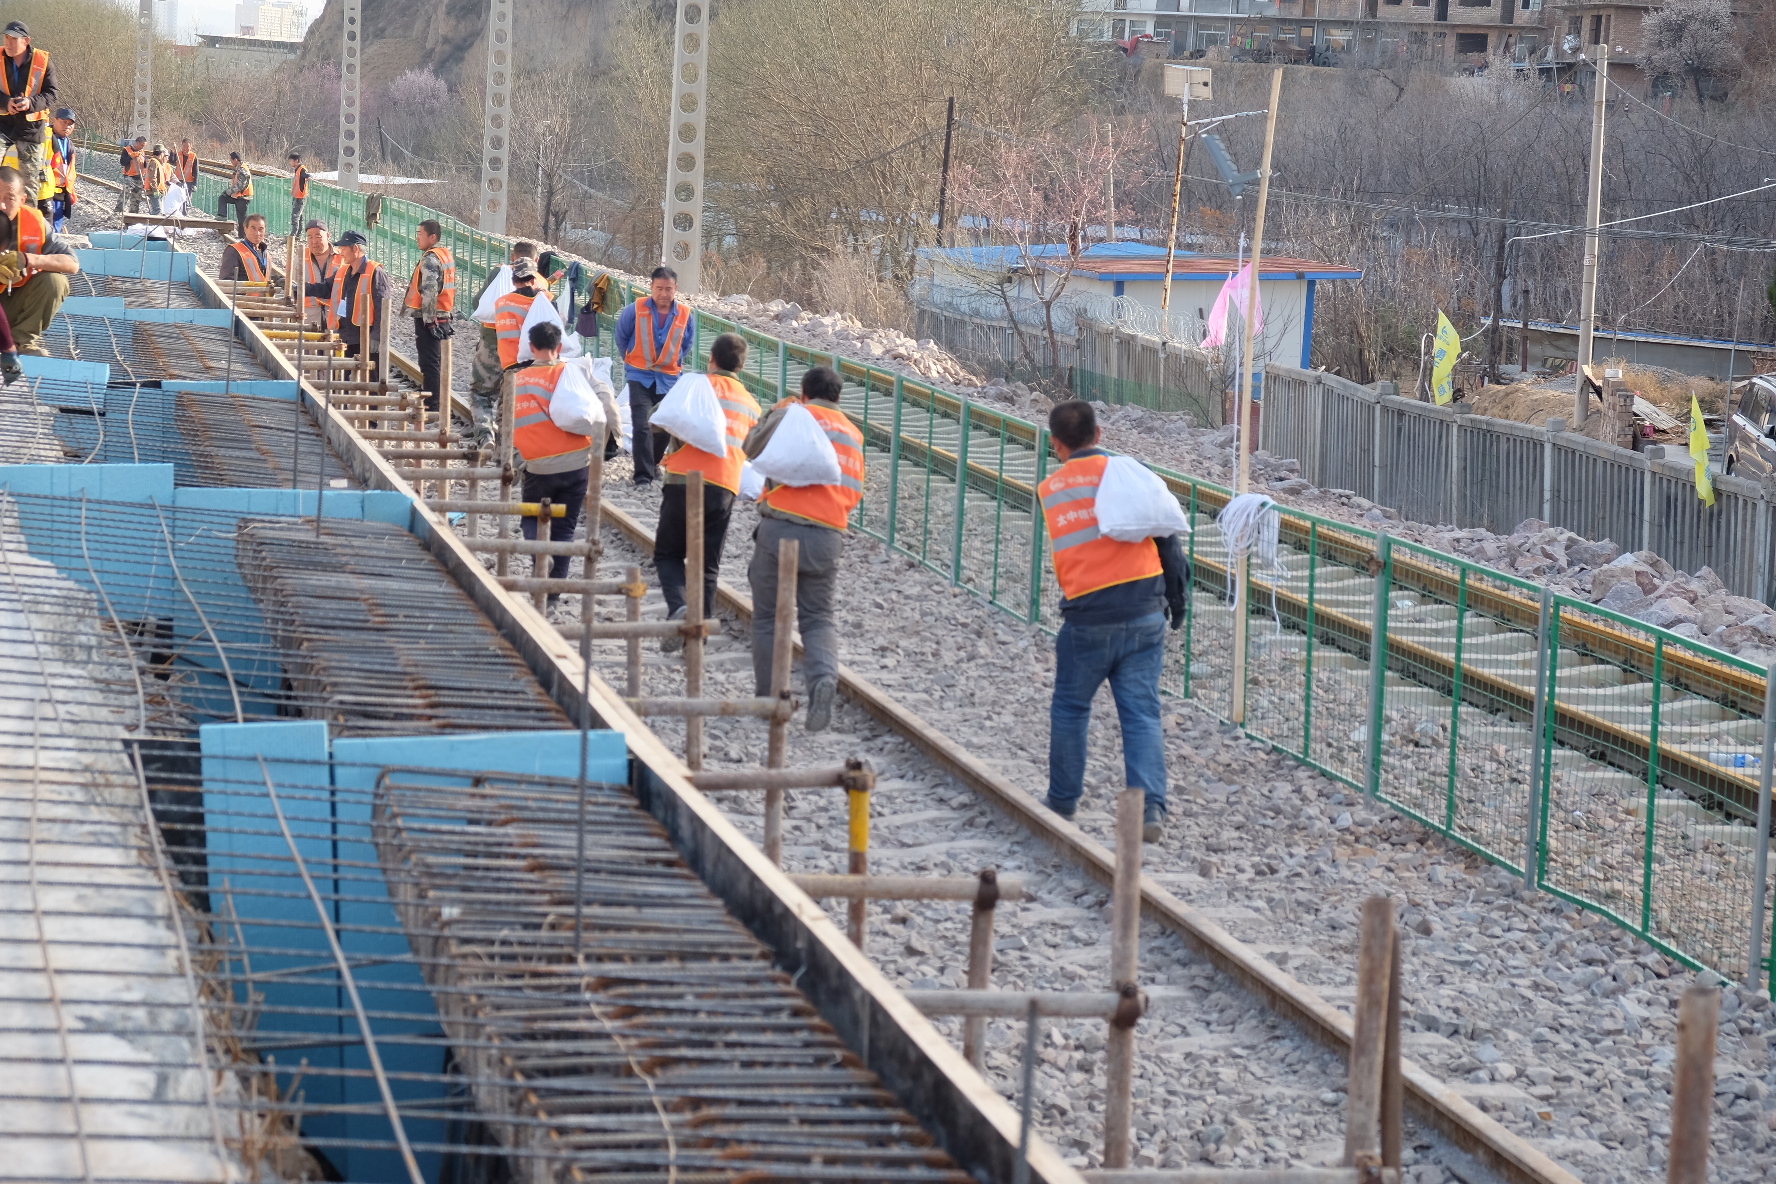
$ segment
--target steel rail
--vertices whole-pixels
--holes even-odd
[[[844,663],[839,668],[839,689],[877,720],[899,734],[954,777],[1007,812],[1011,817],[1107,887],[1114,881],[1114,853],[1068,821],[1062,819],[964,747]],[[1354,1036],[1354,1022],[1311,988],[1283,971],[1158,883],[1150,874],[1141,875],[1143,912],[1318,1040],[1348,1057]],[[1412,1107],[1460,1147],[1482,1159],[1514,1184],[1582,1184],[1576,1176],[1476,1107],[1414,1061],[1402,1061],[1405,1084]],[[638,546],[651,551],[652,533],[625,511],[606,500],[601,513]],[[751,620],[751,599],[724,582],[718,584],[718,598],[742,619]]]

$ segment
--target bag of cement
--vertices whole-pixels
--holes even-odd
[[[519,333],[518,361],[525,362],[535,360],[529,338],[531,328],[536,325],[546,323],[554,324],[562,333],[560,357],[564,359],[578,358],[584,352],[576,336],[568,334],[566,327],[553,303],[547,299],[540,296],[532,301]]]
[[[1189,527],[1179,502],[1159,476],[1133,458],[1118,456],[1109,458],[1096,495],[1096,512],[1100,534],[1119,541],[1136,542],[1153,537],[1165,537],[1188,532]]]
[[[626,384],[623,398],[619,401],[620,431],[619,445],[622,452],[633,454],[633,416],[630,392],[632,388]]]
[[[592,433],[594,439],[601,442],[613,431],[619,431],[624,418],[610,381],[611,360],[607,358],[595,359],[583,356],[569,361],[569,366],[580,371],[592,388],[600,404],[603,414],[603,426],[598,432]]]
[[[742,499],[756,502],[765,489],[765,478],[749,459],[743,463],[739,494]]]
[[[841,484],[843,475],[836,452],[820,422],[805,405],[798,402],[791,405],[779,422],[763,452],[753,462],[754,467],[765,478],[783,485],[798,487]]]
[[[501,267],[492,280],[474,310],[473,319],[482,324],[491,327],[495,325],[496,319],[495,304],[500,297],[513,291],[515,286],[512,279],[510,264]]]
[[[605,435],[606,412],[589,372],[577,362],[571,362],[564,367],[549,403],[550,418],[555,426],[566,432],[589,436],[601,444]]]
[[[705,373],[687,372],[680,376],[650,418],[651,426],[670,433],[691,446],[716,456],[725,456],[727,452],[727,420],[714,387]]]

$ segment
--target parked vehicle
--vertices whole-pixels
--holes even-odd
[[[1753,379],[1738,393],[1737,405],[1728,420],[1725,465],[1728,474],[1754,478],[1776,476],[1776,378],[1760,376]]]

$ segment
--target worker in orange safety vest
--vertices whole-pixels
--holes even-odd
[[[532,326],[528,336],[534,360],[514,374],[514,421],[513,446],[523,461],[522,501],[534,504],[545,499],[566,509],[563,518],[551,518],[550,541],[572,542],[589,485],[589,466],[594,445],[602,452],[606,432],[617,428],[610,415],[615,403],[608,385],[590,377],[605,413],[602,424],[585,417],[582,409],[570,406],[554,397],[568,365],[560,359],[561,329],[551,321]],[[549,578],[564,579],[569,574],[570,555],[552,556]],[[523,537],[533,541],[538,535],[536,515],[522,518]],[[551,593],[547,603],[556,604],[560,593]]]
[[[734,502],[740,491],[745,461],[744,442],[761,415],[760,406],[738,379],[745,364],[748,344],[738,334],[724,333],[711,342],[709,377],[725,419],[727,446],[720,456],[675,439],[659,466],[666,472],[654,548],[655,566],[671,620],[683,619],[686,611],[687,563],[687,476],[694,472],[703,474],[703,572],[705,613],[713,611],[720,562]],[[662,652],[675,652],[683,647],[682,635],[662,638]]]
[[[683,369],[685,360],[695,356],[696,319],[689,307],[676,301],[677,275],[670,267],[658,266],[651,272],[649,294],[626,307],[619,315],[614,334],[616,353],[623,358],[631,412],[635,485],[642,486],[652,484],[669,439],[666,433],[650,430],[650,417]]]
[[[782,398],[748,435],[743,450],[755,460],[767,446],[789,408],[799,403],[812,413],[837,456],[842,479],[837,485],[791,486],[768,484],[759,498],[759,521],[749,573],[754,605],[774,605],[777,599],[779,546],[783,539],[795,539],[799,546],[796,603],[804,650],[808,731],[820,731],[830,726],[839,670],[835,600],[838,573],[851,513],[862,500],[866,473],[863,435],[840,406],[842,383],[836,371],[819,365],[803,373],[800,399]],[[775,635],[774,612],[761,611],[753,613],[752,642],[756,690],[760,696],[769,695]]]
[[[416,244],[422,253],[410,279],[403,306],[413,318],[416,350],[429,409],[436,410],[442,386],[442,342],[455,334],[453,322],[457,284],[457,275],[452,251],[441,243],[442,227],[438,220],[428,219],[420,223],[416,231]]]
[[[1051,712],[1048,807],[1063,818],[1072,818],[1083,791],[1092,700],[1101,684],[1109,680],[1118,710],[1124,752],[1125,784],[1145,791],[1143,833],[1146,842],[1157,842],[1164,828],[1167,783],[1159,688],[1167,623],[1180,629],[1188,611],[1189,568],[1178,535],[1125,543],[1099,533],[1096,496],[1110,455],[1098,447],[1101,434],[1091,404],[1075,400],[1054,406],[1049,417],[1049,438],[1062,465],[1037,486],[1061,592],[1062,627],[1056,639],[1056,670]]]

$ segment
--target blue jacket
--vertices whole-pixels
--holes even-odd
[[[619,360],[625,357],[635,344],[636,324],[636,309],[634,303],[627,304],[619,315],[615,331],[615,349]],[[626,366],[624,373],[627,382],[651,387],[663,396],[676,381],[676,377]],[[683,340],[681,368],[691,369],[690,361],[694,356],[697,325],[696,313],[692,312]],[[655,350],[663,349],[670,324],[676,313],[676,300],[666,314],[654,316]]]

